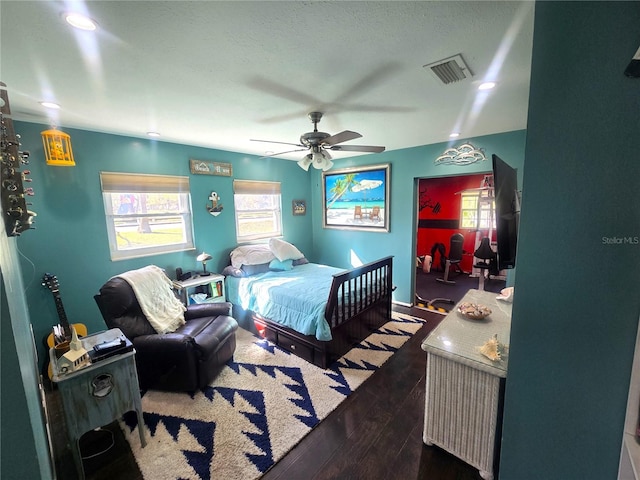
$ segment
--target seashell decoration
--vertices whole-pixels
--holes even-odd
[[[461,314],[470,319],[477,320],[481,320],[483,319],[492,313],[491,309],[485,305],[472,303],[468,302],[463,302],[458,306],[458,310]]]
[[[495,334],[492,338],[486,341],[482,346],[478,348],[481,354],[493,361],[498,361],[502,359],[502,355],[506,352],[506,346],[498,341],[497,334]]]

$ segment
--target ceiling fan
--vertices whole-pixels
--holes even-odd
[[[318,131],[317,126],[323,116],[323,112],[312,112],[307,114],[314,126],[314,130],[303,134],[300,138],[300,143],[294,143],[252,139],[251,141],[274,143],[296,146],[301,148],[273,154],[268,156],[274,156],[299,151],[309,150],[310,152],[297,162],[300,167],[307,171],[312,164],[314,168],[325,171],[329,169],[333,166],[332,157],[328,150],[364,152],[379,153],[385,150],[384,146],[340,145],[341,143],[361,137],[359,133],[347,130],[334,135]]]

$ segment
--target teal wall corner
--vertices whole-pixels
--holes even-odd
[[[584,480],[616,479],[632,361],[640,310],[640,244],[640,214],[637,197],[640,186],[640,164],[637,149],[640,139],[640,79],[628,78],[622,74],[640,44],[640,2],[537,2],[536,8],[522,209],[518,255],[518,270],[514,300],[500,469],[501,480],[580,478]]]

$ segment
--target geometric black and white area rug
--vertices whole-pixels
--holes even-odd
[[[424,324],[424,320],[393,311],[391,320],[325,370],[311,364],[242,329],[237,330],[237,346],[234,356],[210,386],[193,394],[149,391],[141,398],[147,446],[141,449],[136,415],[126,415],[122,428],[144,478],[149,480],[180,479],[207,480],[211,479],[248,480],[259,478],[356,389]]]

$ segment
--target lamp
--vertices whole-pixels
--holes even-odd
[[[75,166],[69,135],[54,128],[52,129],[41,132],[44,148],[45,158],[47,165],[62,166]]]
[[[203,263],[203,273],[201,273],[201,276],[207,276],[211,273],[206,271],[206,263],[207,261],[212,259],[212,256],[204,252],[201,253],[201,254],[197,256],[196,260]]]

